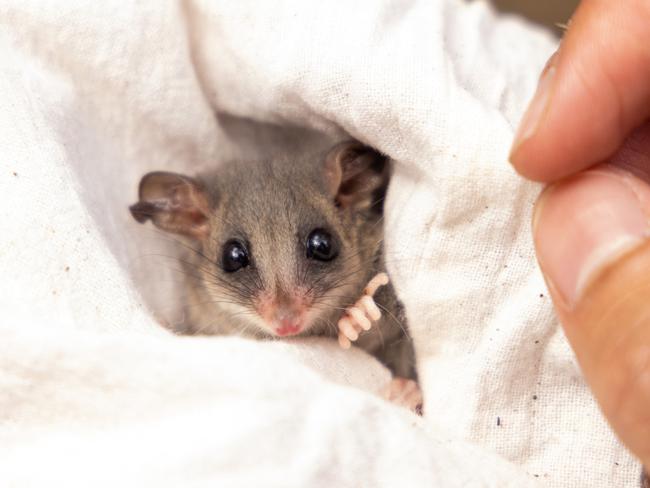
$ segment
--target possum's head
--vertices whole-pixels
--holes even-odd
[[[194,240],[197,250],[189,260],[199,287],[223,319],[254,327],[255,331],[274,336],[287,336],[320,331],[333,324],[344,308],[355,301],[372,271],[382,235],[380,219],[389,173],[386,158],[372,149],[357,142],[347,142],[335,147],[315,164],[303,161],[275,161],[228,165],[209,177],[193,178],[171,173],[155,172],[142,177],[139,190],[139,201],[129,209],[140,223],[151,220],[158,228]]]

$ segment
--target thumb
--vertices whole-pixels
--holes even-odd
[[[553,185],[544,192],[537,203],[533,225],[533,231],[539,262],[548,284],[560,319],[587,381],[608,420],[623,442],[650,469],[650,238],[650,187],[646,176],[650,166],[650,126],[637,132],[613,161],[616,165],[602,165]]]
[[[621,145],[630,132],[650,117],[650,0],[613,1],[609,0],[583,0],[573,18],[557,53],[550,60],[541,78],[537,93],[522,121],[511,152],[511,162],[524,177],[540,181],[554,181],[605,160]]]

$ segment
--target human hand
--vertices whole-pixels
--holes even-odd
[[[511,162],[522,176],[551,184],[538,200],[533,221],[533,232],[539,263],[547,281],[560,320],[591,388],[609,422],[625,444],[650,470],[650,238],[650,64],[650,0],[583,0],[572,20],[558,52],[551,58],[540,80],[538,91],[521,124],[511,152]]]

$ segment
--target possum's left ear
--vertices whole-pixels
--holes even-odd
[[[347,141],[332,148],[326,157],[324,171],[326,184],[329,191],[334,197],[337,204],[342,208],[353,207],[357,209],[365,209],[374,207],[380,204],[384,196],[389,180],[389,167],[387,158],[372,148],[357,141]]]
[[[210,210],[208,195],[201,183],[194,179],[180,174],[164,172],[154,172],[146,175],[142,178],[139,188],[139,201],[129,208],[132,215],[138,222],[143,223],[150,219],[159,228],[167,232],[178,234],[200,240],[208,236],[209,230],[209,223],[208,219]]]

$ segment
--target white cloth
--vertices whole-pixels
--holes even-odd
[[[5,0],[0,6],[0,367],[0,486],[251,486],[388,486],[520,486],[537,481],[546,486],[636,486],[639,468],[608,429],[588,391],[554,316],[534,259],[528,224],[537,187],[519,180],[506,161],[513,128],[556,41],[517,19],[497,18],[483,2],[466,4],[451,0],[367,1],[144,0],[136,2]],[[157,324],[172,297],[150,286],[174,278],[164,266],[147,264],[159,236],[132,222],[125,208],[134,200],[138,177],[153,168],[193,172],[226,155],[246,140],[236,128],[246,121],[314,128],[333,136],[345,131],[394,158],[395,172],[386,207],[387,264],[406,308],[417,351],[427,414],[422,421],[372,395],[387,380],[387,371],[361,352],[344,352],[329,342],[260,343],[236,338],[175,337]]]

